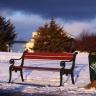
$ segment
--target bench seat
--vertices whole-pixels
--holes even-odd
[[[12,66],[13,70],[14,69],[18,68],[16,69],[20,68],[19,69],[25,68],[24,69],[36,70],[40,70],[43,71],[41,70],[49,71],[47,70],[52,71],[60,71],[61,68],[54,68],[42,67],[37,67],[25,66]]]

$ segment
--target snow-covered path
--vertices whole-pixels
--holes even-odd
[[[70,76],[71,75],[67,76],[63,75],[63,85],[65,86],[58,87],[59,85],[59,72],[47,71],[40,71],[24,70],[24,77],[25,81],[23,82],[22,82],[18,71],[17,73],[13,72],[12,78],[12,82],[14,83],[7,83],[9,79],[9,65],[10,67],[9,60],[12,58],[20,58],[22,55],[22,53],[16,53],[10,52],[12,53],[4,52],[0,52],[0,89],[11,92],[18,92],[34,94],[32,93],[44,94],[42,93],[51,94],[57,94],[59,96],[65,96],[66,93],[69,96],[77,96],[78,93],[80,96],[95,96],[96,94],[96,89],[93,88],[89,89],[84,89],[83,87],[89,83],[90,83],[89,76],[88,56],[88,54],[86,53],[79,53],[76,58],[76,67],[74,72],[75,74],[75,84],[76,85],[72,84]],[[59,61],[54,62],[52,61],[35,61],[30,61],[26,60],[25,64],[29,65],[33,63],[34,63],[34,66],[45,66],[45,62],[47,67],[53,67],[55,66],[60,67],[59,62]],[[71,63],[68,63],[67,66],[69,68]],[[17,64],[21,63],[18,60]],[[79,75],[79,77],[76,76]]]

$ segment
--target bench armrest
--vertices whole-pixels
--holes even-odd
[[[70,61],[61,61],[60,64],[61,67],[65,68],[66,64],[65,62],[71,62],[73,60],[68,60]]]
[[[60,66],[64,68],[65,68],[66,65],[65,62],[72,62],[72,67],[74,70],[75,64],[76,54],[77,56],[78,52],[75,52],[73,58],[70,60],[65,60],[60,62]]]
[[[13,65],[15,64],[15,60],[20,60],[21,58],[17,59],[11,59],[10,58],[9,63]]]
[[[65,65],[65,61],[61,61],[60,64],[61,67],[65,68],[66,64]]]

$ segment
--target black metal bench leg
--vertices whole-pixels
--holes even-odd
[[[60,86],[62,86],[62,71],[60,69]]]
[[[7,83],[10,83],[12,75],[12,69],[13,68],[9,67],[9,82]]]
[[[23,70],[21,68],[20,73],[22,81],[24,81],[23,76]]]
[[[72,84],[76,84],[74,82],[74,75],[72,71],[71,76]]]

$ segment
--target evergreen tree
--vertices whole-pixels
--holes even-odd
[[[14,39],[16,38],[17,34],[15,34],[15,29],[14,31],[15,28],[13,24],[12,25],[10,20],[11,19],[7,20],[2,16],[0,16],[0,51],[8,51],[8,46],[9,48],[9,52],[10,50],[10,48],[13,43],[14,43]]]
[[[49,25],[47,23],[43,26],[45,27],[39,27],[39,29],[37,31],[37,36],[34,37],[34,45],[33,50],[36,52],[61,52],[68,51],[70,48],[71,44],[70,40],[71,38],[67,36],[67,34],[63,29],[63,27],[61,27],[57,24],[56,23],[53,18],[52,20],[51,18],[51,21]]]

